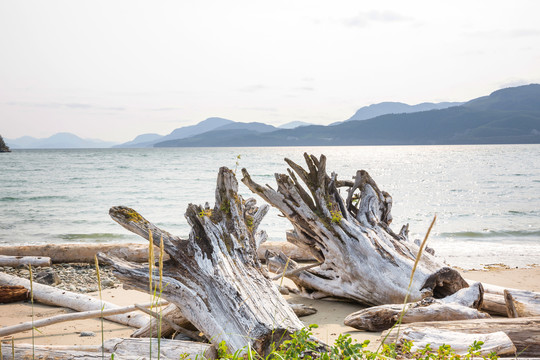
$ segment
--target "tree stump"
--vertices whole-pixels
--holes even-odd
[[[264,232],[256,231],[268,208],[267,204],[258,208],[254,199],[243,200],[238,194],[238,184],[232,171],[222,166],[218,175],[214,208],[189,204],[185,216],[192,229],[188,239],[183,239],[158,228],[132,209],[124,207],[114,207],[110,209],[111,218],[127,229],[147,239],[151,238],[155,245],[159,246],[162,237],[165,251],[171,258],[163,265],[163,297],[178,306],[184,316],[215,346],[224,340],[230,351],[245,350],[248,345],[262,355],[268,352],[273,342],[278,344],[290,334],[304,327],[302,323],[268,277],[257,256],[257,246],[267,237]],[[148,292],[149,273],[147,267],[103,254],[98,254],[99,259],[114,266],[116,275],[123,283]],[[159,280],[158,274],[153,274],[154,287]]]
[[[446,267],[439,259],[428,253],[422,253],[409,289],[410,277],[420,248],[408,239],[408,226],[403,226],[398,234],[390,228],[392,199],[387,192],[381,191],[369,174],[363,170],[357,171],[354,181],[340,181],[334,172],[329,176],[326,172],[326,158],[323,154],[319,159],[312,155],[304,154],[308,171],[287,158],[285,160],[292,170],[288,169],[288,175],[276,173],[277,190],[259,185],[252,180],[247,170],[243,169],[243,182],[256,194],[281,211],[295,229],[287,234],[287,241],[307,250],[321,263],[319,267],[299,272],[288,276],[306,293],[314,297],[329,296],[350,299],[370,306],[375,305],[402,303],[409,292],[409,301],[417,301],[429,296],[442,298],[468,286],[466,282],[457,271]],[[281,259],[281,271],[298,267],[294,262]],[[347,196],[342,198],[339,188],[347,188]]]

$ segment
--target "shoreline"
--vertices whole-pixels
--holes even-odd
[[[322,341],[332,344],[340,334],[350,334],[353,339],[359,342],[370,340],[369,348],[376,349],[381,333],[362,331],[343,325],[344,318],[351,313],[360,310],[363,306],[353,303],[328,299],[318,300],[304,298],[298,295],[291,294],[285,296],[289,301],[314,307],[318,310],[316,314],[300,318],[305,325],[318,324],[318,328],[313,329],[313,334]],[[41,328],[34,332],[34,344],[51,345],[101,345],[101,325],[100,318],[95,319],[79,320],[57,324]],[[465,278],[490,284],[540,292],[540,267],[518,268],[506,268],[501,266],[483,270],[459,270]],[[114,285],[102,291],[103,300],[112,302],[120,306],[126,306],[150,301],[151,295],[133,290],[125,290],[116,280]],[[29,301],[6,304],[0,304],[0,326],[8,326],[30,321],[32,317],[32,307]],[[133,328],[104,320],[104,338],[128,337],[136,330]],[[34,303],[34,319],[41,319],[56,315],[73,312],[73,310]],[[32,343],[32,331],[14,334],[14,343]],[[81,336],[81,332],[92,332],[95,336]],[[99,293],[88,291],[88,295],[99,298]],[[0,341],[11,341],[11,336],[0,338]]]

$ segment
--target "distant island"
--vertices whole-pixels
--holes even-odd
[[[45,139],[37,139],[26,137],[5,141],[13,148],[103,148],[107,147],[124,148],[179,147],[315,146],[388,145],[484,144],[517,144],[540,143],[540,84],[527,85],[497,90],[489,95],[463,102],[424,103],[413,105],[396,102],[384,102],[363,107],[358,110],[348,119],[334,122],[329,125],[316,125],[306,122],[292,121],[277,127],[259,122],[239,122],[218,117],[212,117],[193,125],[177,128],[167,135],[161,135],[154,133],[142,134],[128,142],[116,145],[98,140],[82,139],[72,134],[64,133],[57,134]]]
[[[11,152],[10,148],[6,145],[1,135],[0,136],[0,152]]]

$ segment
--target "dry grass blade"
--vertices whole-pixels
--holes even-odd
[[[409,297],[416,269],[420,260],[431,231],[435,223],[437,216],[435,215],[432,221],[420,246],[411,272],[410,279],[406,295],[404,300],[403,307],[398,320],[397,321],[388,332],[385,338],[381,342],[377,350],[377,353],[381,346],[385,343],[387,339],[394,327],[398,326],[397,335],[396,333],[396,338],[399,337],[400,326],[407,309],[407,304]]]

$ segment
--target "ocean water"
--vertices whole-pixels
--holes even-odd
[[[431,220],[436,213],[438,218],[428,244],[451,265],[467,268],[475,268],[497,263],[520,267],[540,263],[540,145],[472,145],[468,146],[392,146],[358,147],[196,148],[122,149],[19,150],[0,155],[0,245],[16,244],[146,242],[109,219],[108,210],[111,206],[122,205],[132,207],[158,226],[175,234],[187,236],[189,229],[183,215],[188,203],[204,204],[207,200],[213,207],[216,176],[220,166],[227,166],[232,169],[245,167],[258,183],[275,185],[274,173],[286,173],[285,156],[303,165],[303,152],[326,155],[328,172],[335,171],[340,179],[351,179],[359,168],[368,171],[382,190],[389,192],[393,199],[393,228],[396,232],[406,223],[410,223],[410,237],[422,239]],[[285,232],[292,226],[272,208],[261,225],[269,234],[270,240],[283,241]],[[254,195],[240,182],[240,193],[246,198]]]

